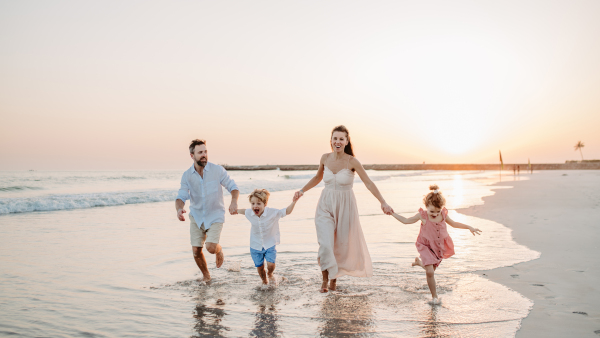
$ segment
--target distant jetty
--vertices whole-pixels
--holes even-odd
[[[485,170],[500,170],[500,164],[368,164],[363,167],[368,170],[474,170],[478,171]],[[543,164],[535,163],[530,164],[533,170],[600,170],[600,162],[591,161],[577,162],[569,162],[565,163],[547,163]],[[239,170],[243,171],[254,170],[277,170],[287,171],[314,170],[318,170],[318,165],[258,165],[254,166],[234,165],[222,165],[228,170]],[[528,163],[504,163],[504,171],[513,171],[513,168],[519,167],[520,171],[524,172],[528,170]]]

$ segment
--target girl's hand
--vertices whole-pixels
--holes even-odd
[[[476,228],[470,227],[469,228],[469,229],[474,236],[476,235],[474,234],[481,235],[481,230]]]
[[[296,191],[293,198],[293,202],[296,202],[299,198],[303,196],[304,192],[301,190],[297,191]]]
[[[394,212],[391,206],[390,206],[385,202],[381,204],[381,208],[384,213],[384,214],[388,215],[392,215]]]

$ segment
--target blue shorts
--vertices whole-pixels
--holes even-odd
[[[271,248],[261,250],[257,250],[250,248],[250,252],[255,265],[255,267],[259,267],[263,266],[265,258],[267,262],[274,263],[275,263],[277,250],[276,252],[276,246],[269,247]]]

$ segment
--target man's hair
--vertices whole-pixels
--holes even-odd
[[[195,146],[200,145],[206,145],[206,141],[204,140],[198,139],[194,139],[196,140],[192,140],[189,147],[190,154],[193,154],[194,152]]]

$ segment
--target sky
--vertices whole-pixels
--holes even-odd
[[[322,154],[330,151],[329,140],[332,127],[342,124],[348,127],[355,153],[361,163],[497,163],[499,149],[507,163],[560,163],[581,158],[573,145],[582,140],[584,159],[600,159],[600,1],[172,1],[0,1],[0,170],[124,170],[185,168],[192,163],[187,148],[193,138],[207,139],[210,162],[233,165],[279,164],[317,164]]]

